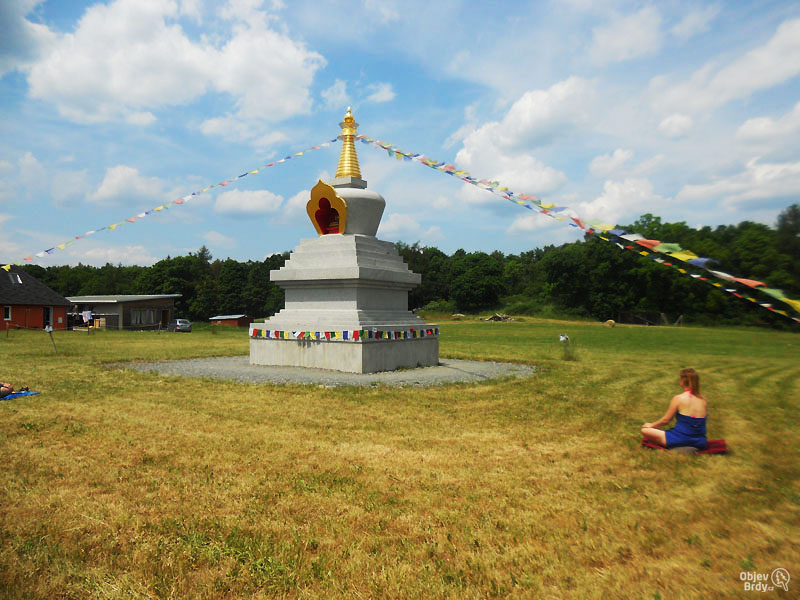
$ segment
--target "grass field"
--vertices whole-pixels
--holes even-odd
[[[247,354],[249,342],[244,331],[201,329],[189,334],[118,332],[56,332],[57,355],[46,333],[24,330],[0,337],[0,379],[41,391],[41,395],[0,403],[0,596],[12,598],[212,598],[269,597],[338,598],[752,598],[759,593],[745,590],[739,572],[786,568],[792,575],[788,593],[778,590],[762,597],[798,597],[800,582],[800,447],[795,432],[800,415],[800,334],[749,329],[645,328],[528,319],[512,323],[441,322],[441,356],[536,364],[536,377],[425,389],[282,387],[181,379],[106,367],[116,361]],[[678,369],[695,366],[709,402],[709,436],[727,438],[732,455],[691,457],[639,448],[638,426],[661,416],[677,387]],[[569,333],[576,360],[564,360],[558,334]]]

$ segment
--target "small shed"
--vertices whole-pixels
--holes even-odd
[[[91,325],[96,328],[105,329],[134,329],[138,330],[155,329],[166,329],[170,321],[175,318],[174,301],[182,294],[164,294],[160,295],[108,295],[74,296],[66,298],[72,303],[71,315],[74,325]]]
[[[16,266],[9,265],[7,269],[3,267],[0,271],[0,304],[3,310],[3,318],[2,325],[3,329],[16,328],[44,329],[49,326],[56,330],[62,330],[67,328],[67,310],[70,305],[69,300],[56,292],[35,278]]]
[[[222,315],[211,317],[210,321],[212,325],[225,325],[239,327],[249,327],[253,320],[253,318],[243,314],[237,314],[235,315]]]

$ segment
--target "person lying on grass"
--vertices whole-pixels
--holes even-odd
[[[665,414],[658,421],[651,423],[644,423],[640,431],[646,440],[668,448],[680,446],[692,446],[702,449],[707,446],[706,429],[707,401],[700,393],[699,375],[693,368],[687,368],[680,371],[680,383],[684,390],[682,394],[674,396]],[[658,428],[668,424],[675,417],[676,423],[675,428],[665,431]]]
[[[0,382],[0,398],[4,397],[14,392],[14,388],[12,384],[3,382]]]

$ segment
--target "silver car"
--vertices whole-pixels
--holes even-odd
[[[168,327],[168,331],[173,332],[192,332],[192,326],[190,321],[186,319],[174,319],[169,323]]]

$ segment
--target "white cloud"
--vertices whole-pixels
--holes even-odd
[[[197,23],[202,23],[203,11],[203,7],[202,0],[179,0],[180,2],[179,13],[184,16],[193,20]]]
[[[606,177],[616,171],[633,157],[633,151],[619,148],[615,150],[613,154],[606,154],[595,157],[591,162],[589,168],[592,174],[599,177]]]
[[[31,187],[40,187],[46,179],[46,170],[40,161],[30,152],[26,152],[19,160],[19,173],[21,184]]]
[[[461,141],[472,131],[477,128],[478,123],[476,107],[474,104],[465,107],[464,112],[465,123],[454,132],[448,136],[443,145],[445,148],[449,148]]]
[[[629,60],[656,52],[661,48],[662,37],[660,29],[661,17],[658,11],[654,7],[648,6],[643,8],[638,12],[630,15],[615,17],[608,25],[593,29],[593,43],[590,53],[592,60],[598,64],[604,64]]]
[[[658,129],[661,133],[667,137],[672,138],[678,138],[687,135],[691,130],[693,126],[693,121],[690,116],[675,113],[665,118],[660,122]]]
[[[748,143],[775,142],[787,139],[796,141],[800,135],[800,102],[798,102],[791,111],[776,120],[768,117],[761,117],[748,120],[740,126],[736,134],[737,139]]]
[[[718,15],[721,7],[714,5],[704,7],[690,10],[679,22],[670,29],[670,33],[674,36],[682,40],[686,40],[698,34],[708,31],[710,22]]]
[[[715,200],[722,200],[722,205],[732,209],[746,203],[760,203],[761,208],[771,200],[778,200],[782,202],[786,199],[795,198],[800,195],[800,162],[768,163],[759,163],[759,158],[754,158],[747,162],[744,171],[730,176],[717,178],[711,183],[695,185],[685,185],[676,196],[676,200],[683,202],[702,202],[706,204]]]
[[[262,150],[288,139],[287,135],[282,132],[273,130],[269,125],[254,124],[235,115],[226,115],[228,116],[211,118],[202,122],[199,129],[206,135],[211,136],[216,135],[233,142],[247,142]]]
[[[438,242],[442,237],[441,227],[435,225],[424,230],[421,224],[413,217],[407,214],[396,213],[392,213],[382,220],[378,232],[378,237],[409,242],[420,241],[426,243]]]
[[[220,248],[229,249],[234,248],[237,244],[235,238],[230,237],[213,230],[211,230],[203,234],[202,238],[213,248]]]
[[[567,180],[565,174],[545,164],[531,153],[519,150],[548,144],[565,135],[573,128],[588,122],[594,87],[585,80],[575,77],[571,77],[544,90],[529,90],[513,104],[501,121],[492,121],[470,130],[463,139],[463,147],[456,153],[455,162],[459,169],[470,171],[472,176],[496,181],[519,193],[548,194],[562,186]],[[465,184],[460,191],[460,199],[472,204],[487,204],[497,201],[497,197],[472,185]]]
[[[511,224],[506,231],[510,235],[514,235],[523,233],[527,233],[552,227],[555,222],[552,218],[537,213],[531,214],[525,214],[518,217]]]
[[[301,190],[290,198],[286,203],[284,211],[287,216],[293,216],[302,214],[306,214],[306,206],[310,198],[310,190]]]
[[[61,114],[72,120],[85,123],[130,119],[139,124],[150,120],[146,110],[189,103],[210,90],[231,94],[237,116],[241,119],[270,122],[309,112],[311,104],[308,88],[315,72],[326,63],[321,56],[268,26],[265,13],[234,27],[232,37],[215,46],[205,38],[196,40],[187,36],[175,19],[181,15],[178,3],[166,0],[117,0],[108,5],[96,4],[87,9],[74,32],[60,35],[41,59],[32,66],[29,74],[30,96],[56,103]],[[189,4],[182,4],[185,13]]]
[[[103,180],[98,189],[88,196],[88,200],[95,203],[114,204],[118,205],[129,204],[153,203],[159,201],[164,195],[164,182],[156,177],[147,177],[140,174],[138,169],[124,165],[118,165],[107,169]]]
[[[248,217],[273,213],[278,211],[283,201],[283,197],[272,193],[267,190],[230,190],[219,195],[215,203],[214,210],[218,213],[239,217]]]
[[[347,85],[345,81],[338,79],[336,79],[333,85],[320,93],[325,102],[325,106],[330,109],[342,108],[350,103],[350,99],[347,90]]]
[[[367,102],[382,103],[392,101],[396,96],[391,84],[383,82],[385,83],[368,84],[367,90],[372,92],[366,99]]]
[[[617,224],[623,219],[637,216],[645,212],[651,212],[663,207],[665,199],[655,193],[652,184],[646,178],[629,178],[622,181],[607,180],[604,184],[603,193],[593,201],[577,203],[574,207],[578,217],[584,220],[598,220],[608,224]]]
[[[571,128],[589,121],[594,92],[592,84],[583,79],[572,76],[565,80],[557,83],[546,90],[532,90],[525,93],[513,104],[503,119],[499,124],[490,123],[484,126],[491,128],[499,143],[509,147],[523,145],[529,146],[549,143],[566,132]]]
[[[75,261],[79,261],[84,264],[99,266],[109,263],[114,264],[149,266],[162,259],[152,254],[151,249],[141,245],[111,246],[104,245],[103,247],[85,248],[80,251],[69,251],[68,254],[72,256]]]
[[[10,219],[13,218],[11,215],[4,214],[0,213],[0,224],[1,224]]]
[[[151,112],[147,111],[148,112],[136,112],[128,114],[125,118],[126,122],[133,125],[138,125],[147,126],[151,124],[156,121],[156,117]]]
[[[52,42],[54,37],[47,27],[29,21],[25,18],[42,0],[6,0],[0,3],[0,78],[6,73],[16,69],[25,69],[45,51]]]
[[[88,196],[91,192],[91,186],[87,178],[88,170],[74,171],[69,171],[63,170],[54,172],[51,183],[51,196],[56,206],[64,206],[76,201],[82,200]]]
[[[364,9],[377,15],[381,23],[385,24],[391,21],[398,20],[399,16],[392,3],[386,2],[382,0],[364,0]]]
[[[213,87],[222,92],[228,92],[237,98],[238,114],[244,118],[261,119],[269,121],[279,121],[295,115],[308,113],[312,105],[309,90],[315,72],[325,64],[325,60],[317,53],[307,50],[304,45],[293,41],[288,36],[275,32],[266,26],[252,23],[248,26],[237,29],[234,37],[217,52],[212,52],[211,69],[207,74]]]
[[[437,210],[446,210],[450,209],[453,205],[452,201],[448,196],[440,195],[435,198],[431,204],[432,207]]]
[[[659,154],[648,159],[633,167],[630,173],[635,176],[644,176],[649,174],[665,161],[665,155]]]
[[[689,80],[671,86],[663,76],[651,80],[650,91],[655,109],[662,113],[685,112],[696,112],[712,110],[732,100],[744,98],[759,90],[771,88],[800,74],[800,19],[784,21],[766,44],[752,50],[721,69],[715,69],[715,65],[708,64],[693,73]]]
[[[520,193],[539,194],[549,193],[557,189],[566,182],[566,176],[561,172],[546,165],[532,155],[525,153],[511,153],[498,145],[490,124],[470,134],[464,141],[464,147],[456,154],[456,163],[458,167],[471,172],[473,176],[498,181],[511,189]],[[497,201],[497,197],[486,191],[464,183],[461,192],[462,199],[473,204],[486,204]]]

